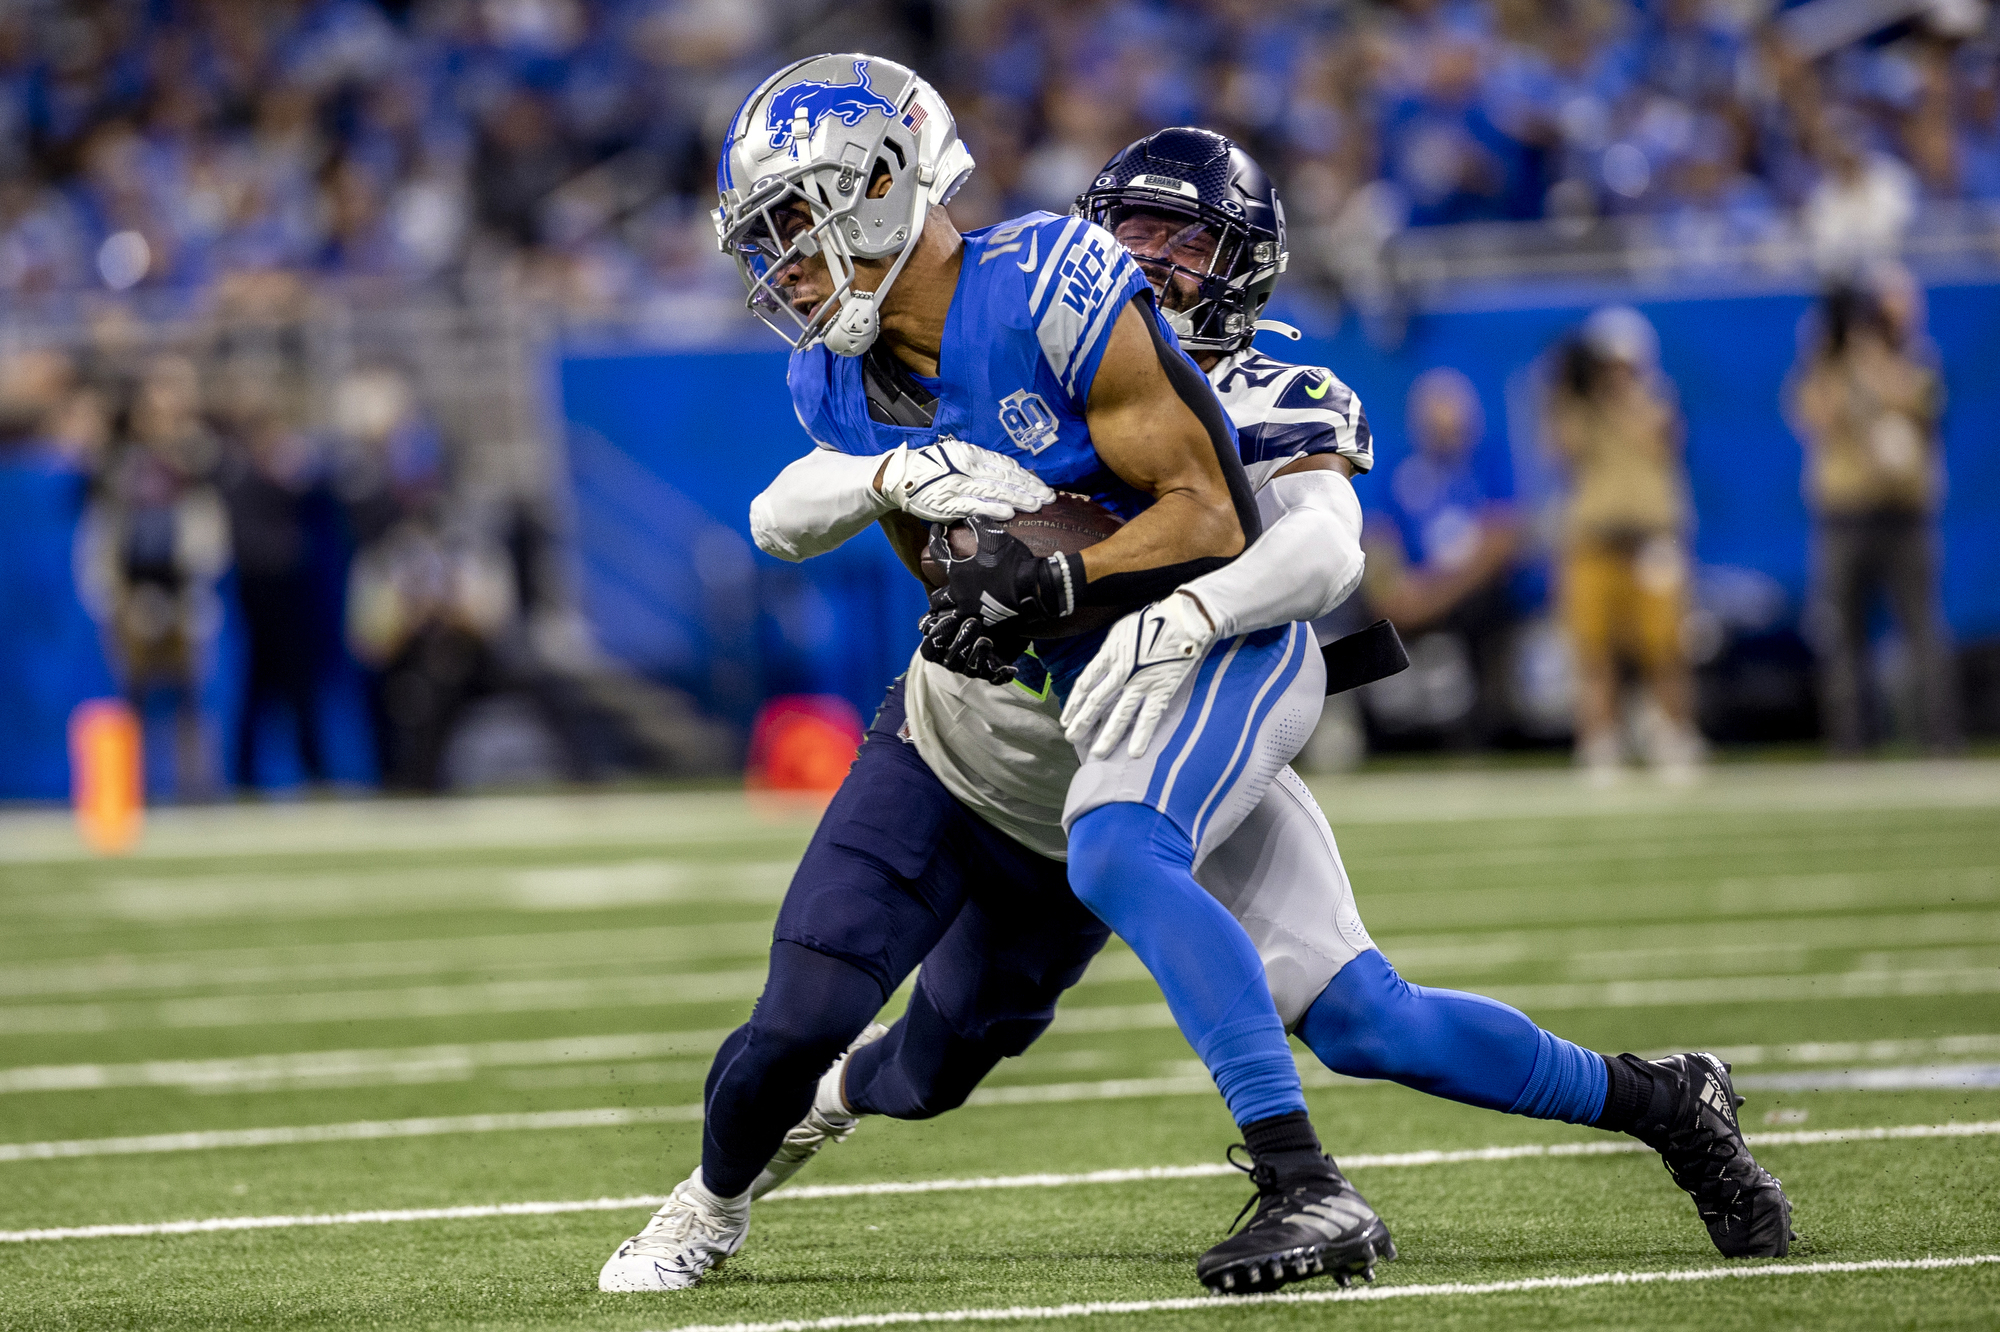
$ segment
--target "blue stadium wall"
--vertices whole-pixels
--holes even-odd
[[[811,446],[790,409],[783,351],[721,353],[571,354],[561,364],[562,403],[570,428],[581,590],[602,644],[648,673],[690,689],[714,710],[740,719],[755,698],[792,690],[841,694],[866,716],[913,648],[924,599],[877,532],[834,554],[792,567],[748,548],[748,503],[776,471]],[[1795,618],[1806,586],[1807,518],[1800,491],[1801,449],[1782,418],[1778,389],[1792,366],[1809,298],[1791,294],[1635,301],[1660,332],[1664,370],[1676,382],[1687,423],[1688,461],[1699,519],[1695,552],[1704,565],[1755,569],[1778,582]],[[1263,338],[1274,355],[1330,365],[1361,394],[1377,437],[1378,469],[1357,487],[1371,505],[1408,447],[1402,409],[1410,381],[1431,366],[1454,365],[1474,381],[1488,422],[1481,448],[1505,453],[1526,501],[1553,487],[1534,436],[1534,358],[1599,303],[1583,292],[1572,302],[1435,312],[1417,316],[1394,351],[1372,344],[1350,321],[1331,337]],[[1944,443],[1951,489],[1944,519],[1946,609],[1961,642],[2000,637],[2000,313],[2000,285],[1932,287],[1929,327],[1941,350],[1950,396]],[[737,591],[716,606],[719,580]]]

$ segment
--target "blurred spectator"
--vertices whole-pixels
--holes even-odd
[[[452,731],[467,704],[495,686],[494,644],[518,614],[516,576],[504,545],[477,528],[464,506],[447,506],[447,480],[435,428],[418,408],[408,383],[394,370],[379,368],[356,372],[341,385],[335,406],[339,426],[353,452],[341,483],[359,550],[349,571],[346,630],[349,649],[370,673],[370,699],[384,784],[399,790],[435,790],[445,784],[444,755]]]
[[[1686,267],[1712,268],[1728,264],[1737,250],[1776,238],[1784,233],[1782,214],[1771,188],[1746,170],[1746,149],[1737,125],[1710,115],[1695,122],[1688,150],[1677,165],[1672,182],[1674,198],[1665,218],[1666,236]]]
[[[1848,286],[1833,289],[1820,305],[1818,334],[1802,355],[1787,393],[1793,425],[1805,447],[1804,491],[1815,522],[1813,629],[1822,664],[1822,703],[1826,736],[1837,753],[1857,753],[1869,738],[1863,687],[1871,611],[1878,596],[1887,602],[1907,647],[1918,700],[1921,742],[1932,751],[1949,751],[1958,743],[1947,639],[1939,603],[1935,518],[1944,485],[1937,433],[1944,391],[1938,375],[1913,352],[1914,312],[1909,301],[1885,302],[1870,290]]]
[[[1955,69],[1955,103],[1961,117],[1955,145],[1961,184],[1967,198],[1991,202],[2000,199],[2000,62],[1989,49],[1983,59],[1967,60]]]
[[[1515,613],[1507,585],[1520,542],[1520,525],[1513,506],[1511,480],[1492,453],[1477,450],[1484,432],[1483,414],[1471,382],[1455,368],[1436,367],[1419,376],[1408,394],[1407,429],[1414,448],[1390,477],[1391,521],[1370,523],[1366,535],[1368,558],[1366,593],[1372,611],[1388,617],[1411,640],[1433,633],[1452,636],[1465,655],[1472,677],[1470,706],[1450,726],[1449,739],[1458,746],[1481,746],[1492,741],[1506,722],[1507,650]]]
[[[290,711],[300,764],[309,780],[322,781],[327,775],[321,732],[319,677],[327,646],[322,628],[327,617],[313,577],[314,532],[327,530],[323,514],[329,500],[317,451],[308,435],[288,426],[262,395],[247,394],[234,415],[235,436],[220,473],[221,490],[229,513],[239,596],[247,641],[244,683],[236,736],[235,773],[242,786],[258,785],[257,744],[259,725],[274,703]]]
[[[348,640],[354,655],[375,672],[371,701],[376,713],[384,784],[396,790],[437,790],[445,786],[444,758],[447,741],[465,706],[495,686],[494,642],[515,615],[514,580],[504,549],[461,527],[449,529],[430,516],[411,516],[357,555],[351,571],[348,598]]]
[[[1615,779],[1623,760],[1619,673],[1626,662],[1639,668],[1649,704],[1639,736],[1649,761],[1670,781],[1693,777],[1704,747],[1695,727],[1690,669],[1681,640],[1690,580],[1685,535],[1691,523],[1677,413],[1657,367],[1657,336],[1645,318],[1627,307],[1608,307],[1593,313],[1579,334],[1561,347],[1549,404],[1549,437],[1568,480],[1559,575],[1563,612],[1578,667],[1577,758],[1594,782]]]
[[[1540,202],[1533,188],[1527,147],[1495,124],[1483,96],[1481,44],[1469,34],[1442,38],[1429,48],[1419,83],[1389,106],[1383,118],[1383,155],[1386,172],[1411,201],[1410,222],[1419,225],[1535,215]]]
[[[174,715],[174,792],[184,799],[211,795],[217,782],[199,696],[207,658],[222,620],[216,585],[231,561],[228,515],[212,481],[219,454],[217,440],[200,416],[200,385],[196,366],[184,356],[160,355],[149,364],[137,385],[85,539],[90,600],[107,619],[117,674],[142,717],[150,701],[164,695]]]
[[[1815,265],[1821,273],[1837,278],[1855,275],[1868,265],[1895,258],[1915,210],[1917,178],[1905,164],[1867,144],[1867,127],[1856,113],[1838,106],[1825,114],[1816,155],[1823,173],[1802,208],[1802,223]]]
[[[60,421],[73,391],[74,369],[69,357],[51,348],[32,348],[0,356],[0,449],[46,455],[59,452]]]

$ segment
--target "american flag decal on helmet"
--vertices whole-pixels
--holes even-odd
[[[913,103],[902,119],[902,123],[913,132],[919,131],[927,118],[927,112],[921,104]]]

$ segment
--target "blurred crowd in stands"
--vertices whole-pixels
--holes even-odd
[[[1428,369],[1411,385],[1404,428],[1412,451],[1364,495],[1368,566],[1353,620],[1386,615],[1411,643],[1412,671],[1377,685],[1364,699],[1376,737],[1470,749],[1571,733],[1578,762],[1595,781],[1611,781],[1636,757],[1672,781],[1690,780],[1705,759],[1704,730],[1729,731],[1714,689],[1705,718],[1695,671],[1716,666],[1729,644],[1713,610],[1697,594],[1691,538],[1698,518],[1690,491],[1677,391],[1661,367],[1658,334],[1637,310],[1613,305],[1600,309],[1539,357],[1540,445],[1559,479],[1546,514],[1518,492],[1504,453],[1476,449],[1485,427],[1471,382],[1451,367]],[[1939,429],[1945,398],[1935,350],[1925,334],[1922,289],[1894,267],[1832,289],[1808,317],[1782,403],[1803,457],[1801,484],[1812,522],[1807,603],[1800,627],[1814,670],[1798,681],[1797,698],[1817,700],[1819,717],[1803,719],[1839,755],[1854,755],[1892,735],[1935,755],[1961,747],[1956,663],[1942,611],[1937,521],[1946,481]],[[1871,654],[1877,610],[1887,610],[1902,657],[1887,681]],[[1536,621],[1520,576],[1547,562],[1552,615]],[[1560,704],[1564,715],[1536,717],[1537,661]]]
[[[788,55],[857,47],[913,62],[945,92],[981,165],[955,210],[971,226],[1037,207],[1062,210],[1115,148],[1164,123],[1200,122],[1233,134],[1275,171],[1295,220],[1294,271],[1306,279],[1361,284],[1384,238],[1405,227],[1483,220],[1655,215],[1688,253],[1796,234],[1832,269],[1889,250],[1925,201],[2000,201],[2000,68],[1983,0],[1942,0],[1860,44],[1852,6],[1821,0],[1772,16],[1759,0],[414,0],[0,0],[0,294],[89,287],[211,293],[265,307],[287,300],[300,274],[407,284],[501,271],[583,320],[615,314],[685,337],[708,336],[740,297],[708,231],[715,145],[743,94]]]
[[[236,331],[227,342],[138,347],[124,340],[140,331],[113,315],[99,321],[82,353],[49,346],[0,355],[0,459],[77,480],[76,589],[99,629],[119,687],[141,713],[171,716],[173,789],[193,797],[274,778],[260,767],[260,740],[274,719],[294,744],[300,777],[327,779],[326,694],[347,661],[362,668],[361,701],[377,743],[360,770],[400,789],[442,785],[445,743],[461,709],[491,687],[497,664],[533,593],[532,571],[503,540],[521,515],[491,512],[451,486],[438,429],[394,368],[358,368],[335,385],[331,429],[303,428],[298,368]],[[233,658],[227,717],[215,717],[210,686],[223,653]],[[61,534],[62,513],[31,515]]]

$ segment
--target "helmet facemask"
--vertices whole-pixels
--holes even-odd
[[[1228,224],[1219,226],[1188,210],[1138,202],[1106,206],[1094,219],[1122,242],[1154,288],[1162,314],[1175,329],[1184,345],[1200,346],[1230,335],[1227,315],[1242,306],[1241,258],[1250,240],[1244,228]]]

